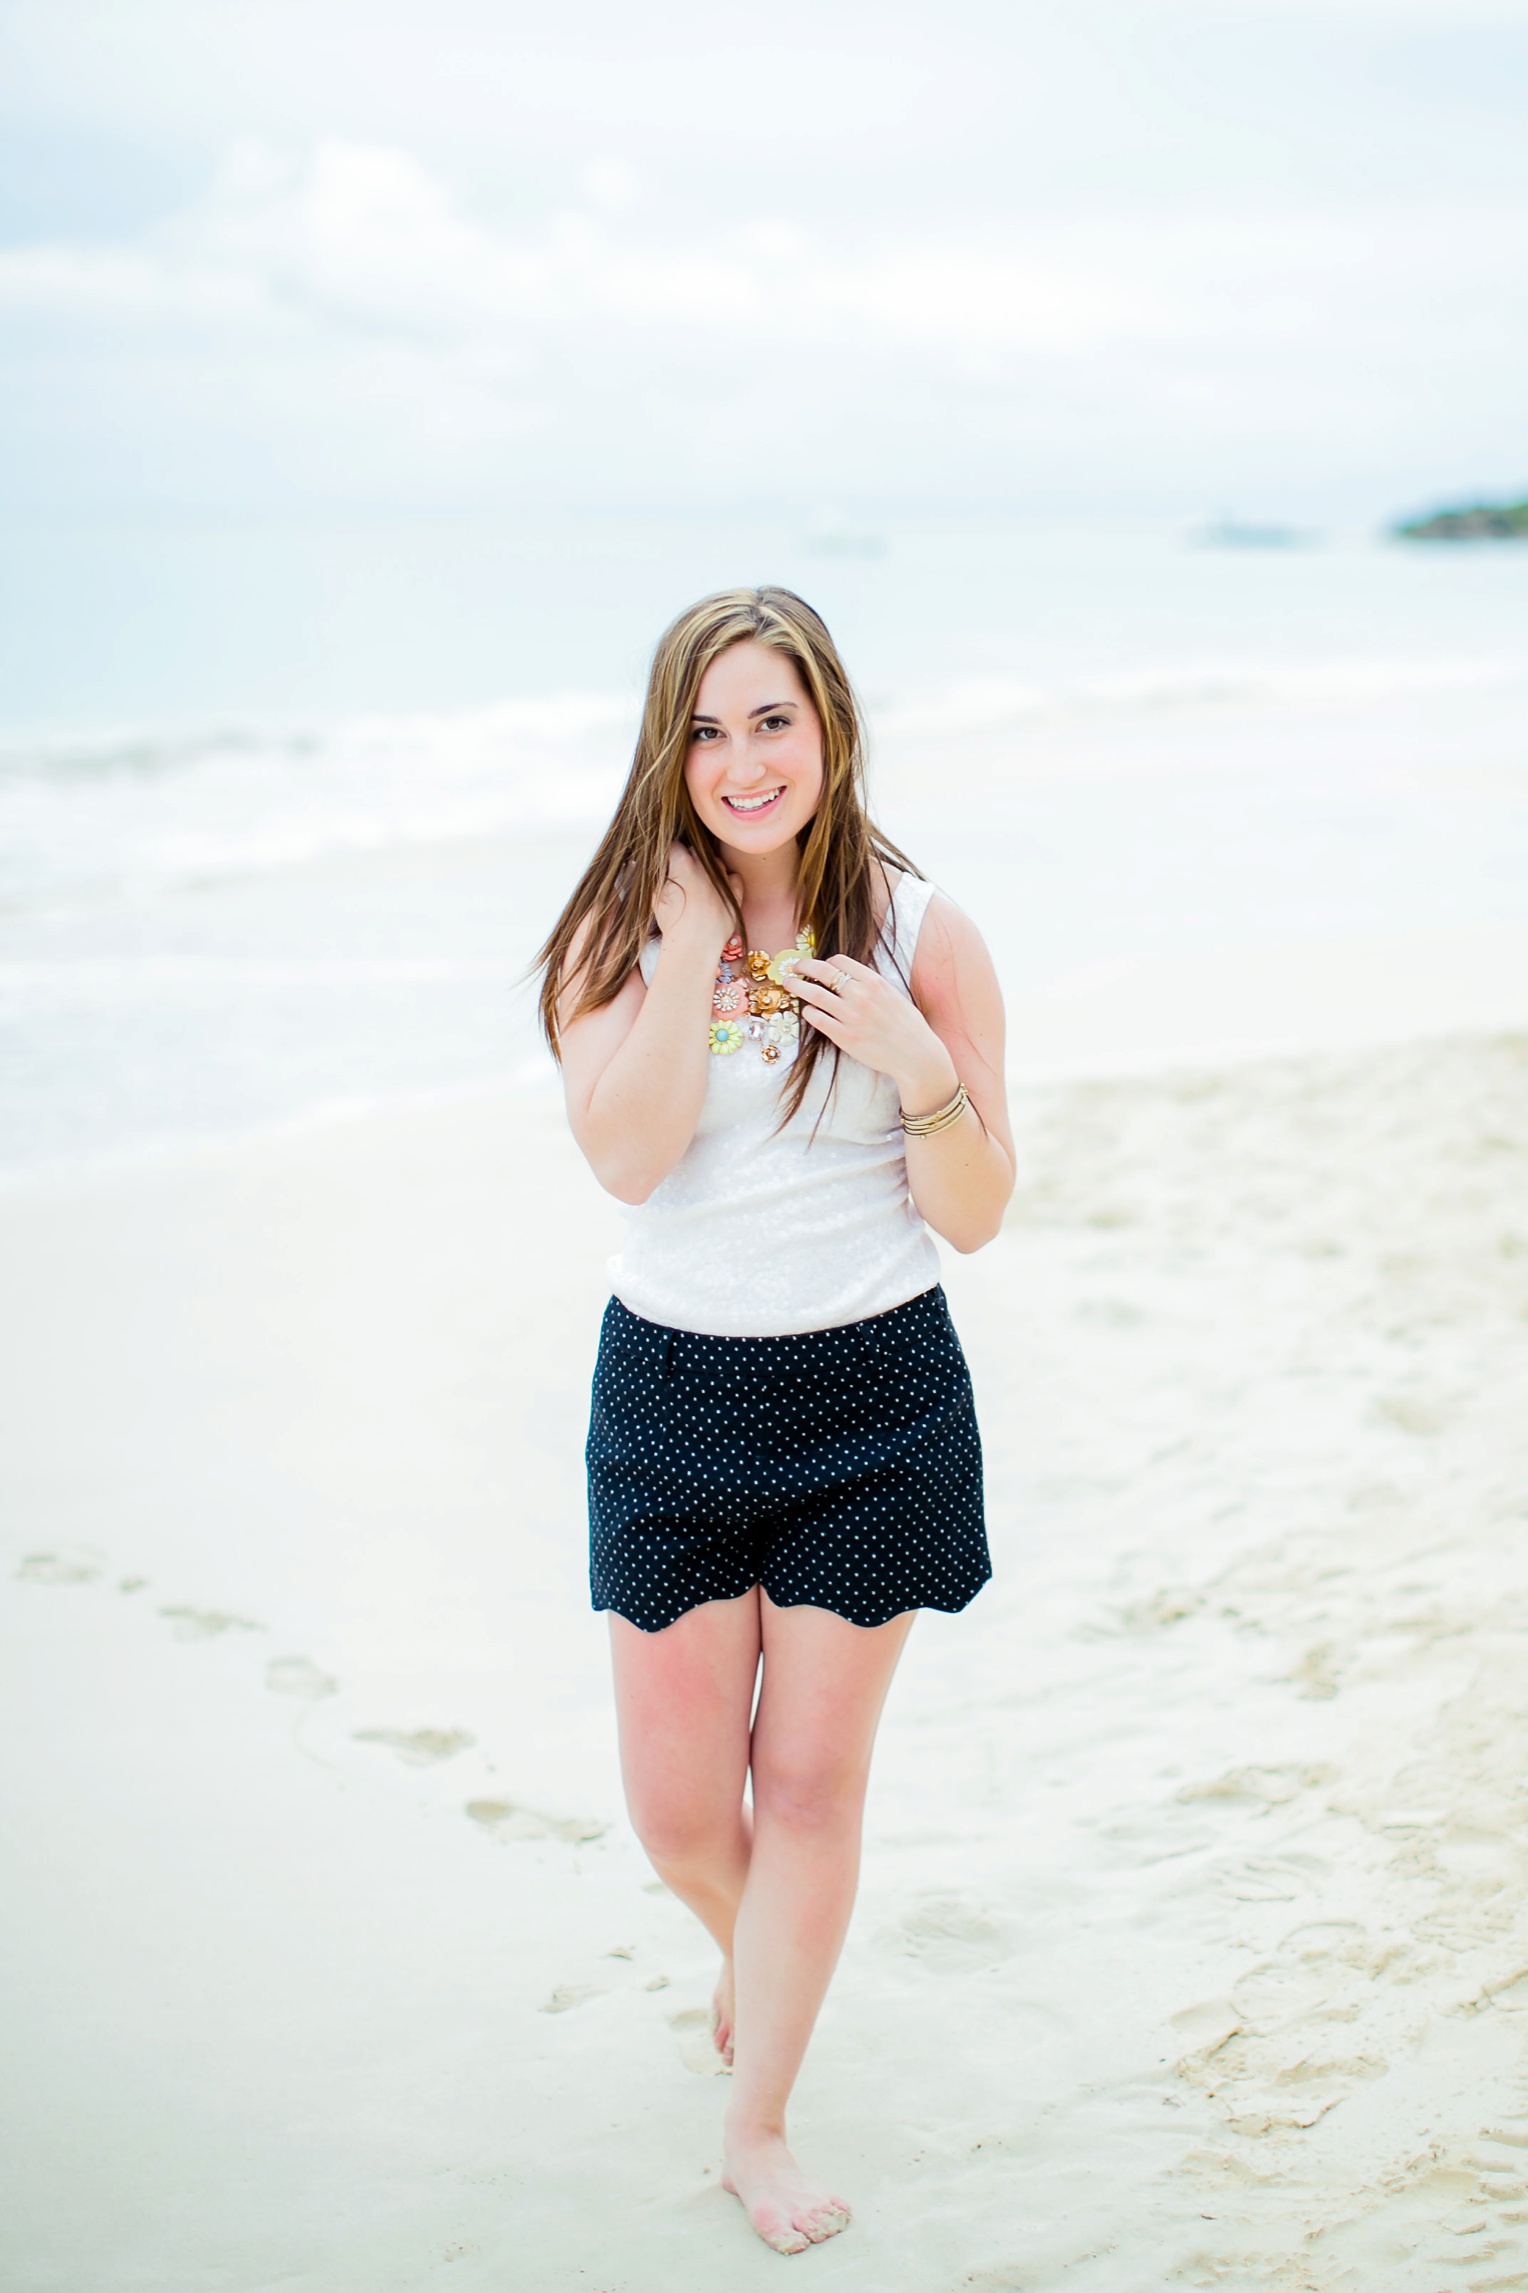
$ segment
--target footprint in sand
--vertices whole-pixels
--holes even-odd
[[[956,1897],[931,1897],[907,1914],[887,1938],[905,1954],[968,1965],[995,1966],[1012,1954],[1013,1944],[1007,1927]]]
[[[1431,2231],[1436,2243],[1417,2247],[1421,2258],[1435,2265],[1491,2270],[1491,2275],[1468,2280],[1481,2293],[1522,2286],[1527,2280],[1522,2229],[1528,2222],[1528,2124],[1509,2120],[1483,2129],[1473,2154],[1419,2178],[1405,2194],[1434,2200],[1433,2219],[1417,2226]]]
[[[353,1731],[353,1741],[378,1745],[393,1752],[398,1759],[415,1766],[432,1765],[444,1761],[473,1746],[476,1740],[470,1733],[459,1729],[423,1729],[412,1731],[379,1728]]]
[[[1521,1969],[1505,1977],[1500,1983],[1488,1983],[1482,1986],[1482,1997],[1488,1999],[1496,2010],[1512,2014],[1528,2014],[1528,1969]]]
[[[1229,1999],[1214,1999],[1191,2006],[1169,2016],[1169,2026],[1184,2043],[1185,2051],[1177,2059],[1180,2070],[1186,2065],[1203,2065],[1243,2029],[1243,2015]]]
[[[84,1550],[78,1548],[26,1555],[14,1572],[19,1581],[57,1586],[81,1584],[92,1581],[101,1575],[104,1564]]]
[[[1309,1648],[1288,1677],[1299,1695],[1306,1700],[1330,1700],[1338,1694],[1341,1678],[1339,1657],[1330,1643],[1322,1643]]]
[[[158,1614],[170,1621],[174,1635],[178,1640],[193,1641],[218,1636],[230,1631],[260,1632],[266,1628],[257,1622],[237,1614],[202,1610],[187,1606],[161,1606]]]
[[[1250,1766],[1232,1770],[1211,1781],[1182,1786],[1175,1796],[1180,1803],[1220,1802],[1269,1807],[1286,1805],[1306,1790],[1318,1788],[1334,1780],[1333,1770],[1319,1765],[1302,1766]]]
[[[1522,2227],[1527,2218],[1522,2205],[1528,2194],[1528,2130],[1512,2122],[1484,2129],[1471,2150],[1437,2144],[1385,2182],[1369,2221],[1379,2237],[1368,2240],[1369,2271],[1354,2269],[1351,2245],[1343,2255],[1342,2281],[1376,2285],[1389,2282],[1389,2274],[1372,2267],[1377,2254],[1394,2263],[1404,2253],[1427,2269],[1485,2271],[1458,2282],[1480,2293],[1505,2293],[1528,2284]],[[1356,2225],[1351,2218],[1335,2232],[1340,2237]],[[1319,2265],[1320,2243],[1310,2239]],[[1322,2285],[1339,2281],[1321,2274]]]
[[[669,2015],[668,2020],[678,2039],[680,2055],[685,2067],[695,2074],[709,2076],[730,2074],[728,2066],[717,2051],[711,2035],[711,2014],[709,2008],[691,2008]]]
[[[466,1814],[495,1838],[507,1842],[554,1839],[575,1843],[591,1841],[603,1835],[610,1828],[606,1821],[590,1818],[558,1818],[506,1800],[476,1800],[466,1804]]]
[[[289,1657],[272,1660],[266,1667],[265,1677],[267,1688],[272,1692],[315,1702],[337,1694],[338,1682],[304,1657]]]
[[[1313,1890],[1330,1866],[1320,1858],[1297,1854],[1242,1858],[1227,1865],[1217,1877],[1220,1890],[1235,1900],[1245,1902],[1292,1902]]]
[[[1380,1400],[1375,1406],[1375,1415],[1382,1421],[1414,1436],[1423,1437],[1435,1435],[1445,1430],[1450,1422],[1451,1412],[1438,1401],[1417,1395],[1399,1394]]]
[[[1389,2064],[1364,2028],[1366,2017],[1376,2036],[1375,2007],[1382,2004],[1384,1984],[1407,1981],[1414,1955],[1400,1945],[1371,1939],[1356,1923],[1333,1921],[1296,1928],[1273,1954],[1238,1980],[1228,1999],[1209,2002],[1172,2018],[1174,2028],[1189,2044],[1175,2065],[1178,2077],[1212,2096],[1231,2133],[1247,2138],[1312,2126],[1365,2083],[1384,2074]]]
[[[1132,1632],[1146,1632],[1169,1627],[1199,1614],[1206,1605],[1205,1594],[1193,1588],[1162,1588],[1141,1599],[1118,1608],[1115,1613],[1122,1629]]]
[[[545,2014],[561,2014],[571,2010],[600,1994],[597,1986],[569,1984],[556,1987],[538,2011]]]

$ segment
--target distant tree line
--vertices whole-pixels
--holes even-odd
[[[1528,499],[1502,504],[1479,503],[1442,510],[1425,517],[1399,523],[1392,529],[1397,538],[1427,541],[1460,541],[1506,539],[1528,539]]]

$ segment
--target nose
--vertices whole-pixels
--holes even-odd
[[[764,759],[756,754],[750,754],[746,748],[739,752],[734,750],[733,767],[730,784],[740,791],[748,791],[756,788],[768,778],[768,768]]]

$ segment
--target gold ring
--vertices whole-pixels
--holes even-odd
[[[849,984],[850,975],[838,969],[834,974],[832,985],[834,992],[841,992]]]

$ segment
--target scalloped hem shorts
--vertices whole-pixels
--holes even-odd
[[[992,1574],[984,1523],[981,1447],[967,1365],[941,1288],[935,1287],[886,1313],[826,1330],[764,1338],[713,1337],[673,1330],[638,1317],[613,1297],[605,1315],[595,1373],[588,1449],[592,1605],[616,1611],[645,1632],[661,1631],[693,1607],[762,1587],[777,1606],[812,1604],[868,1627],[922,1606],[954,1612],[966,1606]]]

